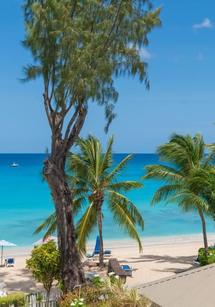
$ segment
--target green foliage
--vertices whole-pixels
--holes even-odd
[[[84,304],[84,299],[82,298],[78,298],[80,299],[75,299],[71,304],[70,306],[75,307],[86,307],[85,302]]]
[[[53,110],[57,106],[57,111],[62,112],[66,111],[68,105],[85,104],[89,101],[96,101],[100,104],[105,105],[105,113],[109,122],[114,118],[113,109],[118,96],[117,92],[114,86],[114,78],[126,74],[136,76],[148,86],[147,69],[147,64],[141,57],[141,47],[148,45],[148,35],[153,28],[160,25],[160,9],[153,10],[148,0],[141,0],[106,1],[94,0],[76,1],[64,0],[25,0],[24,4],[26,37],[23,43],[26,48],[30,50],[34,60],[33,64],[26,66],[25,71],[26,79],[31,80],[42,76],[47,96],[53,104]]]
[[[155,193],[152,200],[152,204],[155,204],[161,201],[165,201],[167,203],[177,203],[184,212],[195,210],[199,213],[203,227],[203,233],[205,233],[204,241],[206,247],[207,243],[205,239],[206,235],[206,230],[204,217],[204,213],[209,213],[214,199],[215,183],[214,168],[213,164],[214,160],[214,153],[207,154],[207,145],[205,144],[202,135],[197,134],[193,137],[189,135],[181,135],[173,134],[168,143],[159,147],[157,151],[161,160],[166,163],[162,165],[150,165],[146,167],[146,172],[145,179],[154,179],[161,180],[164,184]]]
[[[138,224],[143,230],[144,224],[143,219],[136,207],[126,196],[124,192],[139,188],[143,185],[136,181],[118,181],[118,175],[122,173],[131,157],[131,155],[126,156],[119,164],[113,167],[112,151],[113,139],[110,140],[104,154],[101,144],[98,139],[90,135],[87,139],[79,139],[77,144],[80,150],[80,152],[76,154],[72,154],[68,162],[68,166],[73,172],[72,176],[70,176],[69,181],[72,189],[74,187],[78,194],[84,196],[88,201],[88,207],[83,215],[80,219],[77,225],[78,243],[81,250],[85,250],[86,241],[92,230],[97,226],[97,222],[99,218],[100,210],[105,200],[107,201],[109,208],[113,215],[114,219],[130,236],[138,242],[140,250],[142,248],[140,239],[136,227]]]
[[[100,302],[99,298],[102,294],[102,292],[100,288],[89,286],[82,286],[80,289],[76,288],[76,289],[64,296],[60,303],[60,307],[70,307],[72,302],[81,298],[83,298],[85,303],[86,303],[88,307],[88,304],[95,304],[99,302]]]
[[[150,300],[143,296],[139,294],[138,289],[125,290],[121,290],[115,289],[115,290],[114,294],[113,292],[109,299],[97,306],[100,307],[122,307],[126,306],[131,307],[135,306],[136,307],[153,307],[154,305]],[[93,307],[93,305],[89,305],[92,307]]]
[[[78,137],[84,124],[87,115],[89,104],[95,103],[104,106],[107,123],[105,130],[107,131],[109,125],[115,116],[114,108],[118,95],[114,82],[119,76],[126,75],[137,77],[148,89],[149,85],[147,73],[147,64],[141,56],[141,49],[148,44],[148,35],[156,27],[160,25],[160,9],[153,9],[149,0],[119,0],[115,1],[97,0],[24,0],[25,36],[23,44],[31,53],[34,61],[24,67],[25,81],[34,80],[38,78],[42,79],[43,87],[43,101],[46,114],[51,131],[51,156],[46,162],[43,170],[44,178],[48,181],[54,199],[56,193],[56,186],[50,178],[51,171],[59,185],[64,182],[62,194],[72,198],[66,189],[65,161],[70,149]],[[58,225],[60,237],[65,233],[66,228],[73,228],[73,217],[66,219],[64,224],[60,223],[60,210],[58,210]],[[65,289],[71,288],[72,281],[69,286],[65,284],[71,277],[72,265],[70,265],[71,270],[66,270],[65,266],[69,263],[63,258],[61,262]],[[73,254],[78,263],[77,250],[74,241],[74,249],[71,245],[70,250],[63,246],[62,257],[67,258]],[[130,229],[129,234],[138,239],[133,226],[133,219],[126,219]],[[55,199],[55,207],[68,205],[69,200],[60,202]],[[85,223],[89,232],[93,223]],[[85,245],[86,234],[81,240]],[[90,209],[91,218],[95,210]],[[65,242],[63,236],[59,242]],[[85,217],[84,221],[91,221]],[[75,268],[79,271],[79,264]],[[71,238],[75,234],[71,232]]]
[[[208,166],[203,169],[198,170],[195,174],[195,175],[190,182],[191,188],[195,187],[198,192],[207,200],[208,206],[208,213],[215,221],[215,168],[213,164],[209,164]],[[210,157],[207,157],[211,159],[214,164],[214,155],[212,158],[211,154],[210,153]]]
[[[204,248],[200,248],[198,252],[198,260],[202,266],[205,265],[215,263],[215,247],[209,247],[208,250],[207,255]]]
[[[131,200],[127,198],[126,193],[128,191],[142,187],[142,183],[135,181],[119,181],[118,176],[125,168],[127,164],[131,159],[131,155],[126,156],[120,163],[113,167],[112,151],[113,139],[110,139],[105,153],[103,153],[101,143],[94,136],[90,136],[86,139],[80,139],[77,143],[80,152],[69,157],[67,166],[68,170],[68,181],[75,197],[73,205],[73,211],[76,215],[79,211],[82,215],[76,226],[78,240],[78,244],[80,251],[85,252],[86,243],[87,239],[94,228],[97,227],[97,223],[99,216],[99,208],[102,207],[104,200],[107,201],[109,208],[113,215],[114,219],[129,236],[137,241],[141,251],[142,247],[141,242],[137,230],[138,225],[142,231],[144,227],[144,222],[140,213]],[[38,229],[41,230],[48,228],[47,233],[49,234],[56,229],[56,215],[54,222],[52,214]]]
[[[141,307],[148,307],[153,306],[151,302],[147,299],[141,295],[139,293],[137,289],[133,289],[129,290],[125,286],[119,279],[111,275],[104,279],[102,279],[100,285],[85,286],[75,290],[72,292],[66,295],[60,303],[60,307],[67,307],[71,306],[71,303],[77,301],[77,302],[82,298],[86,306],[93,307],[122,307],[127,306],[134,307],[132,306]]]
[[[49,293],[53,283],[55,280],[59,280],[60,272],[60,257],[59,252],[54,241],[50,241],[46,243],[36,247],[32,250],[30,259],[26,260],[26,265],[29,270],[30,270],[34,277],[37,281],[42,283],[44,287],[47,292],[48,295]]]
[[[54,213],[50,215],[47,219],[38,226],[34,233],[35,234],[37,234],[45,230],[44,239],[55,233],[57,228],[56,216],[55,211]]]
[[[25,294],[21,292],[13,292],[15,293],[8,294],[8,295],[4,297],[0,297],[0,306],[3,307],[12,307],[10,306],[19,307],[24,307],[25,305]]]

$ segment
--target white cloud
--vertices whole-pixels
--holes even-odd
[[[193,29],[208,29],[213,28],[213,24],[209,18],[205,18],[201,23],[195,24],[193,25]]]
[[[150,60],[152,57],[151,53],[147,50],[145,48],[141,48],[139,51],[139,53],[142,59],[146,61]]]

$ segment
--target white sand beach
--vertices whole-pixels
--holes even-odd
[[[200,233],[199,235],[185,235],[179,236],[159,237],[143,238],[143,252],[140,254],[136,245],[131,241],[126,240],[116,241],[105,241],[105,248],[110,248],[112,251],[112,256],[118,258],[122,263],[126,263],[132,266],[133,270],[133,276],[127,279],[127,285],[130,287],[134,287],[162,278],[174,275],[182,272],[188,269],[196,267],[193,261],[197,254],[198,248],[202,247],[202,237]],[[26,258],[29,256],[31,248],[16,248],[5,250],[5,256],[15,256],[15,266],[10,268],[2,267],[0,269],[0,283],[5,283],[5,290],[9,292],[12,291],[19,291],[32,292],[36,290],[42,289],[41,285],[35,283],[33,279],[25,267]],[[210,245],[215,243],[215,234],[209,234],[208,236]],[[88,251],[92,250],[92,244],[89,244]]]

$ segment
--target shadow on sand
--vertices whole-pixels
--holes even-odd
[[[7,291],[17,291],[32,292],[36,290],[34,289],[38,289],[38,284],[36,284],[29,273],[27,269],[21,269],[13,276],[13,275],[8,272],[0,272],[0,280],[4,282],[6,287]],[[8,275],[10,274],[10,278]]]
[[[161,269],[153,269],[153,271],[162,272],[180,273],[194,268],[198,267],[198,264],[194,263],[195,257],[193,256],[181,256],[175,257],[164,255],[165,256],[147,254],[149,255],[142,255],[138,257],[134,257],[129,259],[129,264],[142,263],[152,262],[157,263],[164,263],[173,264],[173,267],[168,268],[168,267]],[[175,265],[182,264],[186,266],[187,267],[183,268],[174,267],[174,263]]]

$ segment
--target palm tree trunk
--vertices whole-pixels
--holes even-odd
[[[58,242],[58,247],[60,252],[61,258],[61,276],[63,283],[65,293],[66,292],[72,291],[76,285],[83,283],[84,279],[83,270],[82,272],[80,257],[78,250],[76,246],[76,238],[72,212],[71,210],[72,198],[71,193],[66,180],[65,167],[65,160],[60,159],[59,162],[55,157],[51,157],[45,161],[44,166],[43,172],[46,179],[49,185],[55,206],[57,220]]]
[[[102,214],[101,205],[99,205],[98,208],[98,227],[99,231],[100,245],[99,262],[99,266],[102,267],[104,266],[104,252],[103,235],[103,229]]]
[[[204,215],[202,210],[200,209],[198,209],[199,214],[201,219],[202,227],[203,237],[205,252],[207,256],[208,253],[208,244],[207,237],[206,224]]]

